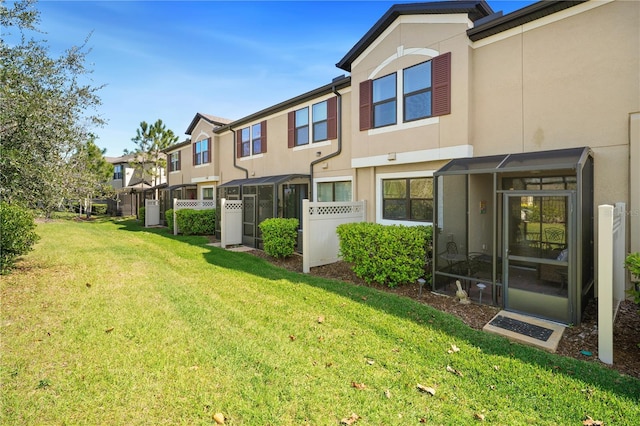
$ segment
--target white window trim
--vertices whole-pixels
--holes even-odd
[[[382,190],[382,181],[386,179],[410,178],[433,177],[435,170],[431,170],[427,171],[400,172],[390,173],[381,173],[376,175],[375,195],[376,205],[375,209],[376,211],[376,223],[387,225],[399,225],[399,224],[407,226],[424,226],[433,225],[433,222],[422,222],[398,220],[393,220],[383,219],[383,214],[382,207],[383,203]]]
[[[213,199],[212,199],[215,203],[216,199],[216,194],[215,185],[208,185],[204,186],[201,186],[200,189],[199,198],[200,200],[204,200],[204,190],[207,189],[212,189],[213,195]]]
[[[337,176],[318,178],[314,178],[313,183],[313,196],[314,202],[317,202],[318,187],[318,183],[351,181],[351,200],[348,201],[353,202],[354,194],[353,180],[353,176]]]

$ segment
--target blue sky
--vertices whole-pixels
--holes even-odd
[[[86,61],[94,71],[90,78],[93,86],[106,85],[99,93],[103,103],[96,112],[108,121],[105,126],[94,130],[99,138],[97,142],[111,156],[120,156],[124,149],[134,149],[133,138],[141,121],[154,122],[159,118],[183,140],[187,137],[184,133],[196,113],[201,112],[231,119],[240,118],[328,83],[335,77],[346,73],[334,66],[393,4],[408,1],[226,1],[60,1],[42,0],[35,6],[41,13],[41,28],[53,54],[57,55],[73,45],[80,45],[91,34],[87,46],[92,49]],[[488,1],[495,12],[501,10],[506,14],[535,1]]]

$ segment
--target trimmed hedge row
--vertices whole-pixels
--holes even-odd
[[[262,233],[263,247],[265,252],[269,255],[278,258],[283,258],[291,255],[294,253],[297,240],[298,228],[299,224],[298,219],[292,218],[269,218],[260,223],[259,227]]]
[[[181,233],[185,235],[213,235],[215,231],[216,210],[214,209],[197,210],[191,209],[181,209],[176,211],[176,218],[178,227]],[[165,210],[165,218],[170,232],[173,232],[173,209]]]
[[[353,272],[368,283],[377,283],[393,287],[402,284],[416,282],[420,277],[430,278],[425,270],[428,253],[428,249],[431,244],[432,226],[416,226],[412,227],[399,225],[388,226],[369,222],[361,222],[338,225],[337,232],[340,242],[340,253],[345,261],[353,264]]]
[[[39,237],[35,231],[35,224],[32,212],[21,207],[9,204],[4,202],[0,202],[0,274],[5,274],[10,272],[13,268],[18,257],[25,254],[33,249],[33,245],[38,241]]]

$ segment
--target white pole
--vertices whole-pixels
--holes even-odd
[[[600,205],[598,208],[598,320],[598,354],[601,361],[607,364],[613,364],[613,217],[614,207],[610,205]]]

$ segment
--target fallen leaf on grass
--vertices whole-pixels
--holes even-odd
[[[289,339],[292,341],[296,340],[296,336],[292,335],[289,335]]]
[[[374,365],[375,361],[370,359],[368,359],[367,362],[368,365]]]
[[[353,413],[347,418],[343,418],[340,423],[340,424],[350,426],[348,425],[353,425],[354,423],[360,419],[360,418],[357,414]]]
[[[602,426],[604,423],[601,421],[592,419],[590,416],[587,416],[587,419],[583,421],[582,425],[583,424],[585,426]]]
[[[218,424],[224,424],[225,422],[225,418],[223,414],[221,413],[215,413],[213,416],[213,420]]]
[[[434,388],[422,385],[423,384],[417,384],[417,389],[421,391],[422,392],[428,393],[433,396],[435,395],[436,391]]]
[[[114,329],[114,327],[110,327],[106,329],[105,328],[105,333],[109,333],[113,331]]]
[[[386,390],[385,390],[384,394],[387,399],[391,399],[391,393],[388,389]]]
[[[323,323],[325,319],[324,316],[319,316],[317,320],[317,322],[321,324]]]
[[[454,344],[452,344],[451,347],[452,348],[448,350],[449,355],[450,354],[459,352],[461,350]]]
[[[359,389],[361,390],[366,388],[366,385],[363,383],[352,382],[351,385],[354,388]]]
[[[474,416],[474,418],[480,421],[485,421],[485,417],[484,414],[480,413],[475,413]]]
[[[453,368],[448,365],[447,364],[446,371],[447,371],[451,373],[455,374],[461,377],[463,377],[463,373]]]
[[[91,286],[91,284],[87,282],[86,285],[87,288],[90,288]]]

